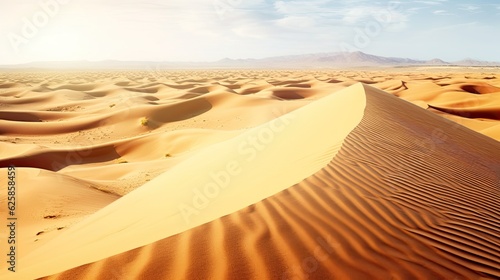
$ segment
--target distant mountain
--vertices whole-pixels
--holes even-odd
[[[404,58],[384,57],[372,55],[361,52],[350,52],[348,53],[326,53],[284,56],[274,57],[259,59],[236,60],[226,59],[221,60],[215,63],[221,65],[228,67],[246,66],[250,66],[258,68],[266,67],[277,68],[283,68],[290,67],[294,68],[298,67],[303,68],[328,68],[347,67],[370,66],[388,66],[405,65],[422,64],[425,62]]]
[[[443,65],[449,65],[452,63],[447,62],[437,58],[430,60],[425,62],[425,64],[430,65],[440,66]]]
[[[208,69],[213,68],[220,69],[265,68],[277,69],[290,68],[339,68],[362,67],[392,67],[415,66],[454,66],[477,67],[483,66],[492,67],[500,67],[500,62],[491,62],[468,59],[455,62],[447,62],[437,58],[430,60],[417,60],[406,58],[375,56],[358,51],[356,52],[344,52],[324,53],[297,55],[271,57],[259,59],[237,59],[225,58],[221,60],[213,62],[155,62],[133,61],[117,61],[113,60],[92,62],[88,61],[62,62],[38,62],[18,65],[0,66],[0,68],[7,69],[36,68],[51,69],[127,69],[150,70],[177,69]]]
[[[285,56],[273,57],[261,59],[237,59],[235,60],[227,58],[214,63],[215,65],[219,65],[227,67],[278,68],[284,68],[289,67],[296,68],[337,68],[370,66],[375,67],[408,66],[500,66],[500,62],[490,62],[468,59],[456,62],[447,62],[437,58],[430,60],[417,60],[406,58],[390,57],[376,56],[357,51],[358,52],[308,54],[304,55]]]
[[[452,64],[456,65],[465,66],[472,66],[476,67],[481,66],[499,66],[500,64],[500,63],[496,62],[492,62],[477,60],[472,59],[468,58],[470,59],[466,59],[452,63]]]

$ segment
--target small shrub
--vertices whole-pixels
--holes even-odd
[[[148,126],[148,123],[149,121],[147,117],[145,117],[141,119],[141,125],[144,126]]]

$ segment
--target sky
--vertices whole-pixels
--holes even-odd
[[[39,61],[88,61],[111,60],[136,61],[214,61],[225,58],[259,58],[286,55],[347,51],[360,51],[374,55],[420,59],[440,58],[446,61],[454,61],[469,58],[491,61],[500,61],[500,1],[438,0],[391,1],[339,0],[154,0],[0,0],[0,64],[15,64]]]

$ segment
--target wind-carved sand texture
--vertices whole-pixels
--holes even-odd
[[[0,272],[2,279],[116,279],[492,279],[500,278],[500,202],[500,133],[500,85],[496,73],[416,71],[221,71],[26,73],[0,73],[0,163],[3,168],[13,163],[18,169],[19,269],[15,274]],[[6,202],[6,178],[0,175],[0,203]],[[6,219],[6,209],[0,209],[1,219]]]

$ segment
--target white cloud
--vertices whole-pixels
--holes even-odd
[[[307,31],[312,27],[315,25],[315,21],[313,18],[301,16],[286,16],[286,17],[279,19],[275,21],[277,25],[282,27],[291,29]]]
[[[354,8],[349,8],[345,10],[343,18],[343,21],[348,24],[353,24],[357,23],[361,21],[365,21],[373,16],[374,12],[370,7],[352,7]]]
[[[474,30],[480,29],[481,26],[477,23],[479,22],[470,22],[466,23],[454,24],[441,27],[435,28],[429,31],[429,32],[438,33],[438,34],[446,31],[447,32],[457,31],[462,30],[472,30],[470,29],[474,28]]]
[[[435,6],[436,5],[441,5],[449,0],[415,0],[417,1],[413,1],[413,3],[429,5]]]
[[[283,1],[281,0],[274,3],[274,7],[275,11],[279,14],[286,15],[308,14],[309,15],[332,13],[339,12],[339,9],[332,8],[331,1],[327,0],[313,0],[309,1],[303,0]]]
[[[432,13],[436,15],[443,16],[451,15],[453,14],[446,10],[434,10]]]
[[[361,7],[347,8],[343,11],[344,15],[343,19],[343,23],[349,25],[359,25],[368,24],[374,22],[378,23],[385,28],[392,31],[399,31],[405,28],[406,24],[409,19],[408,18],[409,13],[405,13],[401,11],[387,8],[376,7],[370,6]]]
[[[467,4],[465,5],[460,5],[459,9],[469,12],[480,12],[481,7],[475,5]]]

